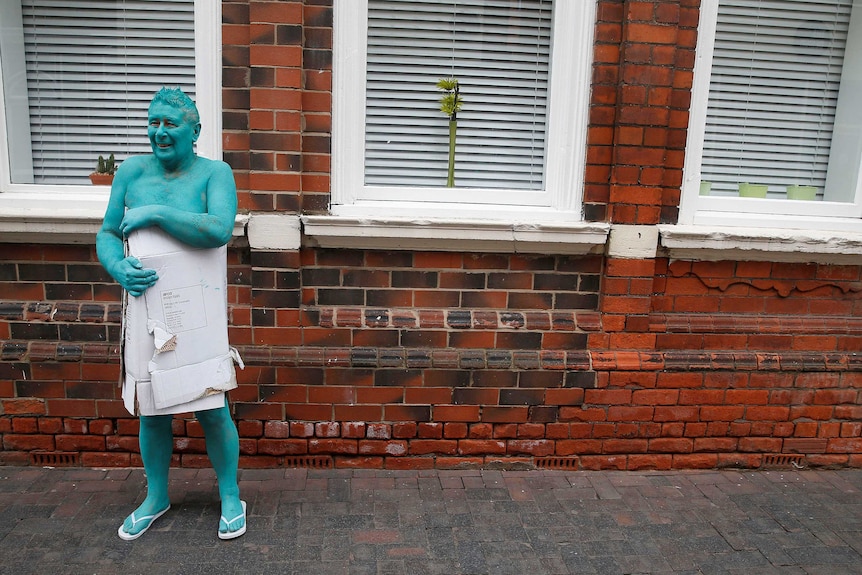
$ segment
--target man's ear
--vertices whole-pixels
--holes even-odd
[[[194,126],[193,133],[193,142],[196,142],[200,135],[201,131],[201,125],[202,124],[198,123]]]

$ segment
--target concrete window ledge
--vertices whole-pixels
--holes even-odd
[[[611,226],[604,223],[527,223],[477,219],[372,217],[312,215],[302,217],[304,242],[312,247],[396,250],[451,251],[577,255],[603,253]]]
[[[7,193],[0,194],[0,242],[16,243],[71,244],[95,244],[95,237],[101,226],[107,204],[108,193],[92,192],[88,193],[60,194],[23,193],[19,194]],[[236,220],[233,232],[234,236],[244,236],[248,219],[248,215],[240,214]]]
[[[716,261],[731,260],[790,262],[809,262],[844,265],[862,265],[862,234],[850,232],[835,232],[794,229],[779,229],[707,226],[697,225],[663,225],[658,227],[662,253],[671,259]]]

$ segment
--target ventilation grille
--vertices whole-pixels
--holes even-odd
[[[767,454],[764,455],[761,467],[792,467],[799,468],[803,467],[804,455],[798,454]]]
[[[333,459],[329,456],[292,456],[284,458],[284,466],[290,468],[301,468],[324,469],[328,469],[333,467]]]
[[[44,466],[61,467],[78,466],[78,454],[73,452],[30,452],[30,461],[32,465]]]
[[[535,466],[542,469],[563,470],[577,470],[579,466],[578,458],[574,457],[547,457],[545,458],[539,458],[535,459]]]

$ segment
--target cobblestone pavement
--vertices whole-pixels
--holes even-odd
[[[249,509],[247,534],[233,541],[220,541],[216,535],[219,510],[214,473],[208,469],[174,469],[171,473],[172,509],[138,540],[124,543],[115,533],[120,522],[144,496],[145,480],[141,469],[0,467],[0,572],[11,574],[114,574],[277,573],[354,575],[465,574],[664,574],[827,575],[862,574],[862,470],[610,472],[461,470],[457,471],[309,470],[305,469],[241,470],[241,490]]]

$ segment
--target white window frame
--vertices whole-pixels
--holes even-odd
[[[7,110],[2,100],[3,91],[0,83],[0,241],[25,242],[31,241],[92,243],[105,211],[109,194],[109,186],[26,184],[12,184],[7,131]],[[195,0],[195,52],[196,102],[203,127],[201,136],[197,143],[197,154],[212,159],[222,159],[222,134],[221,83],[222,79],[221,10],[221,0]],[[142,119],[141,128],[143,134],[146,128],[146,121]]]
[[[714,42],[715,40],[719,0],[702,0],[697,52],[692,91],[690,116],[679,220],[679,225],[744,227],[859,232],[862,215],[862,168],[854,192],[848,193],[854,200],[850,202],[824,201],[799,201],[789,200],[699,196],[699,189],[701,164]],[[854,0],[853,19],[850,26],[853,31],[848,39],[847,54],[858,54],[862,49],[862,0]],[[862,73],[855,72],[848,78],[842,77],[841,92],[848,91],[858,94],[862,84]],[[862,70],[858,58],[852,58],[856,63],[857,70]]]
[[[530,222],[580,222],[582,218],[582,201],[590,88],[596,1],[556,1],[554,9],[545,186],[543,191],[524,191],[498,190],[500,195],[524,194],[526,201],[513,205],[452,202],[427,202],[418,198],[440,195],[440,188],[402,188],[365,186],[364,181],[365,140],[364,135],[367,24],[368,0],[334,0],[333,106],[331,215],[350,217],[427,217]],[[389,197],[398,192],[399,200],[383,199],[383,188]],[[470,188],[460,188],[466,198],[474,195]],[[489,190],[476,190],[477,194],[488,195]]]

